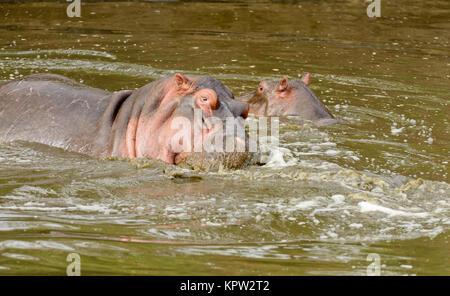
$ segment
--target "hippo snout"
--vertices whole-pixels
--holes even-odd
[[[202,136],[194,140],[193,151],[185,151],[176,157],[175,164],[186,167],[197,169],[203,169],[208,170],[221,167],[228,168],[239,168],[248,164],[250,159],[248,135],[245,131],[244,121],[242,118],[238,119],[233,117],[229,117],[225,120],[216,120],[214,124],[209,123],[205,126],[208,128],[202,130]]]

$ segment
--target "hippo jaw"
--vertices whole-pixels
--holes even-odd
[[[193,120],[194,124],[201,121],[201,125],[207,129],[197,126],[193,128],[198,130],[187,134],[184,138],[190,137],[190,147],[184,146],[179,153],[174,153],[174,164],[181,167],[204,170],[210,170],[222,168],[237,169],[250,163],[251,155],[248,150],[249,146],[248,136],[244,128],[243,121],[236,120],[234,117],[229,117],[225,120],[215,118],[215,126],[207,123],[212,118],[203,118],[200,120]],[[226,121],[231,121],[230,125]],[[176,137],[174,141],[179,141]],[[198,115],[199,111],[194,113]]]
[[[252,157],[248,152],[218,152],[214,153],[202,152],[191,152],[183,154],[180,158],[176,158],[176,165],[181,167],[186,168],[197,170],[203,170],[207,171],[216,170],[223,168],[230,169],[238,169],[246,166],[250,164]]]

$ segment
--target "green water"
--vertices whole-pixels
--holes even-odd
[[[381,257],[381,275],[450,275],[449,243],[450,207],[450,115],[449,2],[445,0],[431,1],[382,1],[381,18],[368,19],[363,1],[350,1],[158,2],[103,2],[82,0],[81,18],[69,18],[66,14],[67,1],[0,3],[0,80],[15,79],[31,73],[49,72],[66,75],[88,85],[110,90],[133,89],[176,72],[210,75],[221,80],[237,94],[253,90],[261,79],[296,78],[306,72],[313,74],[311,88],[337,117],[350,121],[349,125],[318,128],[293,118],[282,119],[280,123],[280,147],[269,147],[268,164],[234,171],[192,172],[151,160],[122,161],[100,160],[38,144],[20,142],[0,144],[0,275],[65,275],[68,263],[65,258],[71,253],[80,254],[82,275],[116,274],[155,275],[366,275],[368,254],[375,253]]]

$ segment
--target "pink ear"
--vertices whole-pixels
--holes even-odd
[[[310,73],[305,73],[301,79],[302,82],[304,82],[304,84],[308,86],[311,82],[311,77]]]
[[[288,81],[286,77],[283,77],[283,78],[280,82],[277,89],[280,92],[285,91],[287,89],[288,85]]]
[[[176,84],[179,88],[183,88],[183,87],[187,82],[187,78],[181,74],[179,73],[177,73],[174,75],[174,79]]]

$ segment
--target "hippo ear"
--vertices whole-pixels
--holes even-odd
[[[307,87],[311,82],[311,77],[310,73],[304,73],[306,74],[302,76],[301,80]]]
[[[286,90],[288,86],[288,81],[286,77],[283,77],[283,78],[280,82],[277,88],[278,93],[279,92],[282,92]]]
[[[179,73],[176,73],[174,76],[174,80],[179,90],[180,89],[185,89],[189,84],[188,79],[186,77]]]

